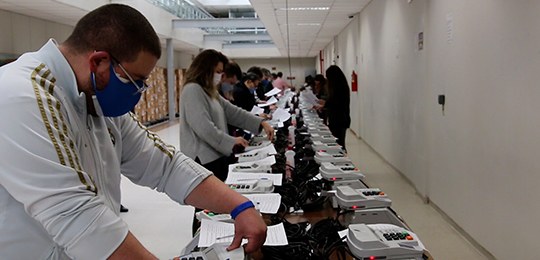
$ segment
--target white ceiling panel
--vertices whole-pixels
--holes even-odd
[[[350,15],[358,14],[371,0],[288,0],[288,6],[286,0],[250,0],[252,5],[283,56],[287,56],[289,50],[291,57],[313,57],[350,23]],[[304,11],[292,10],[290,8],[306,8],[329,7],[329,10],[308,10]],[[289,31],[289,44],[287,44],[287,28]],[[287,45],[291,47],[287,51]],[[287,5],[289,10],[284,9]]]
[[[357,14],[372,0],[249,0],[257,13],[282,56],[286,57],[290,51],[291,57],[313,57],[350,23],[348,16]],[[103,0],[0,0],[0,9],[74,26],[77,20],[89,11],[109,1]],[[288,8],[300,8],[329,7],[329,10],[305,11],[283,10],[288,4]],[[287,35],[287,28],[290,33]],[[287,50],[288,45],[291,49]]]

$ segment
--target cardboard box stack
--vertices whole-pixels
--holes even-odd
[[[150,87],[147,91],[144,92],[139,102],[135,108],[135,113],[138,117],[140,122],[148,126],[169,119],[168,114],[168,96],[166,74],[166,68],[156,67],[149,76],[147,83]],[[184,79],[185,69],[176,69],[174,75],[175,73],[175,113],[179,115],[179,99]]]
[[[186,70],[187,69],[176,69],[175,72],[175,109],[176,115],[179,115],[179,108],[180,108],[179,104],[180,96],[183,85],[184,77]]]
[[[164,72],[165,68],[157,67],[151,72],[147,81],[146,81],[150,88],[144,92],[139,102],[135,108],[135,112],[142,124],[148,125],[162,121],[167,118],[168,107],[167,84]]]

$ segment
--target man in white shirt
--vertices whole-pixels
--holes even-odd
[[[0,259],[155,259],[129,231],[127,225],[119,218],[120,198],[120,173],[134,182],[167,194],[175,201],[218,212],[233,213],[235,217],[235,238],[229,249],[240,247],[242,238],[248,239],[245,252],[253,252],[265,242],[266,225],[247,199],[229,188],[205,169],[163,141],[139,123],[131,111],[147,86],[144,82],[156,64],[161,54],[159,39],[148,21],[136,10],[125,5],[112,4],[101,7],[84,16],[77,24],[71,36],[60,46],[52,39],[36,52],[24,54],[16,61],[0,69],[0,121],[4,123],[0,132],[0,148],[3,152],[0,160]]]

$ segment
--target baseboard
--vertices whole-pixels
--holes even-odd
[[[364,139],[364,142],[369,149],[378,156],[388,165],[395,171],[408,183],[413,187],[417,195],[427,204],[433,207],[443,218],[446,221],[461,235],[465,238],[465,240],[478,250],[481,254],[485,255],[488,259],[496,259],[491,253],[480,244],[462,228],[449,216],[440,208],[432,201],[429,198],[429,196],[423,195],[417,188],[410,179],[392,164],[389,162],[368,143]],[[359,139],[363,139],[355,133],[352,129],[348,129]]]
[[[471,236],[462,228],[449,216],[440,208],[432,201],[428,199],[428,203],[442,216],[444,220],[448,222],[458,233],[464,237],[467,242],[468,242],[474,247],[482,254],[490,259],[496,259],[496,257],[494,256]]]

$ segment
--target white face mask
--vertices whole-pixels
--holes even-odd
[[[215,87],[216,86],[221,82],[222,74],[220,73],[214,73],[213,83]]]

